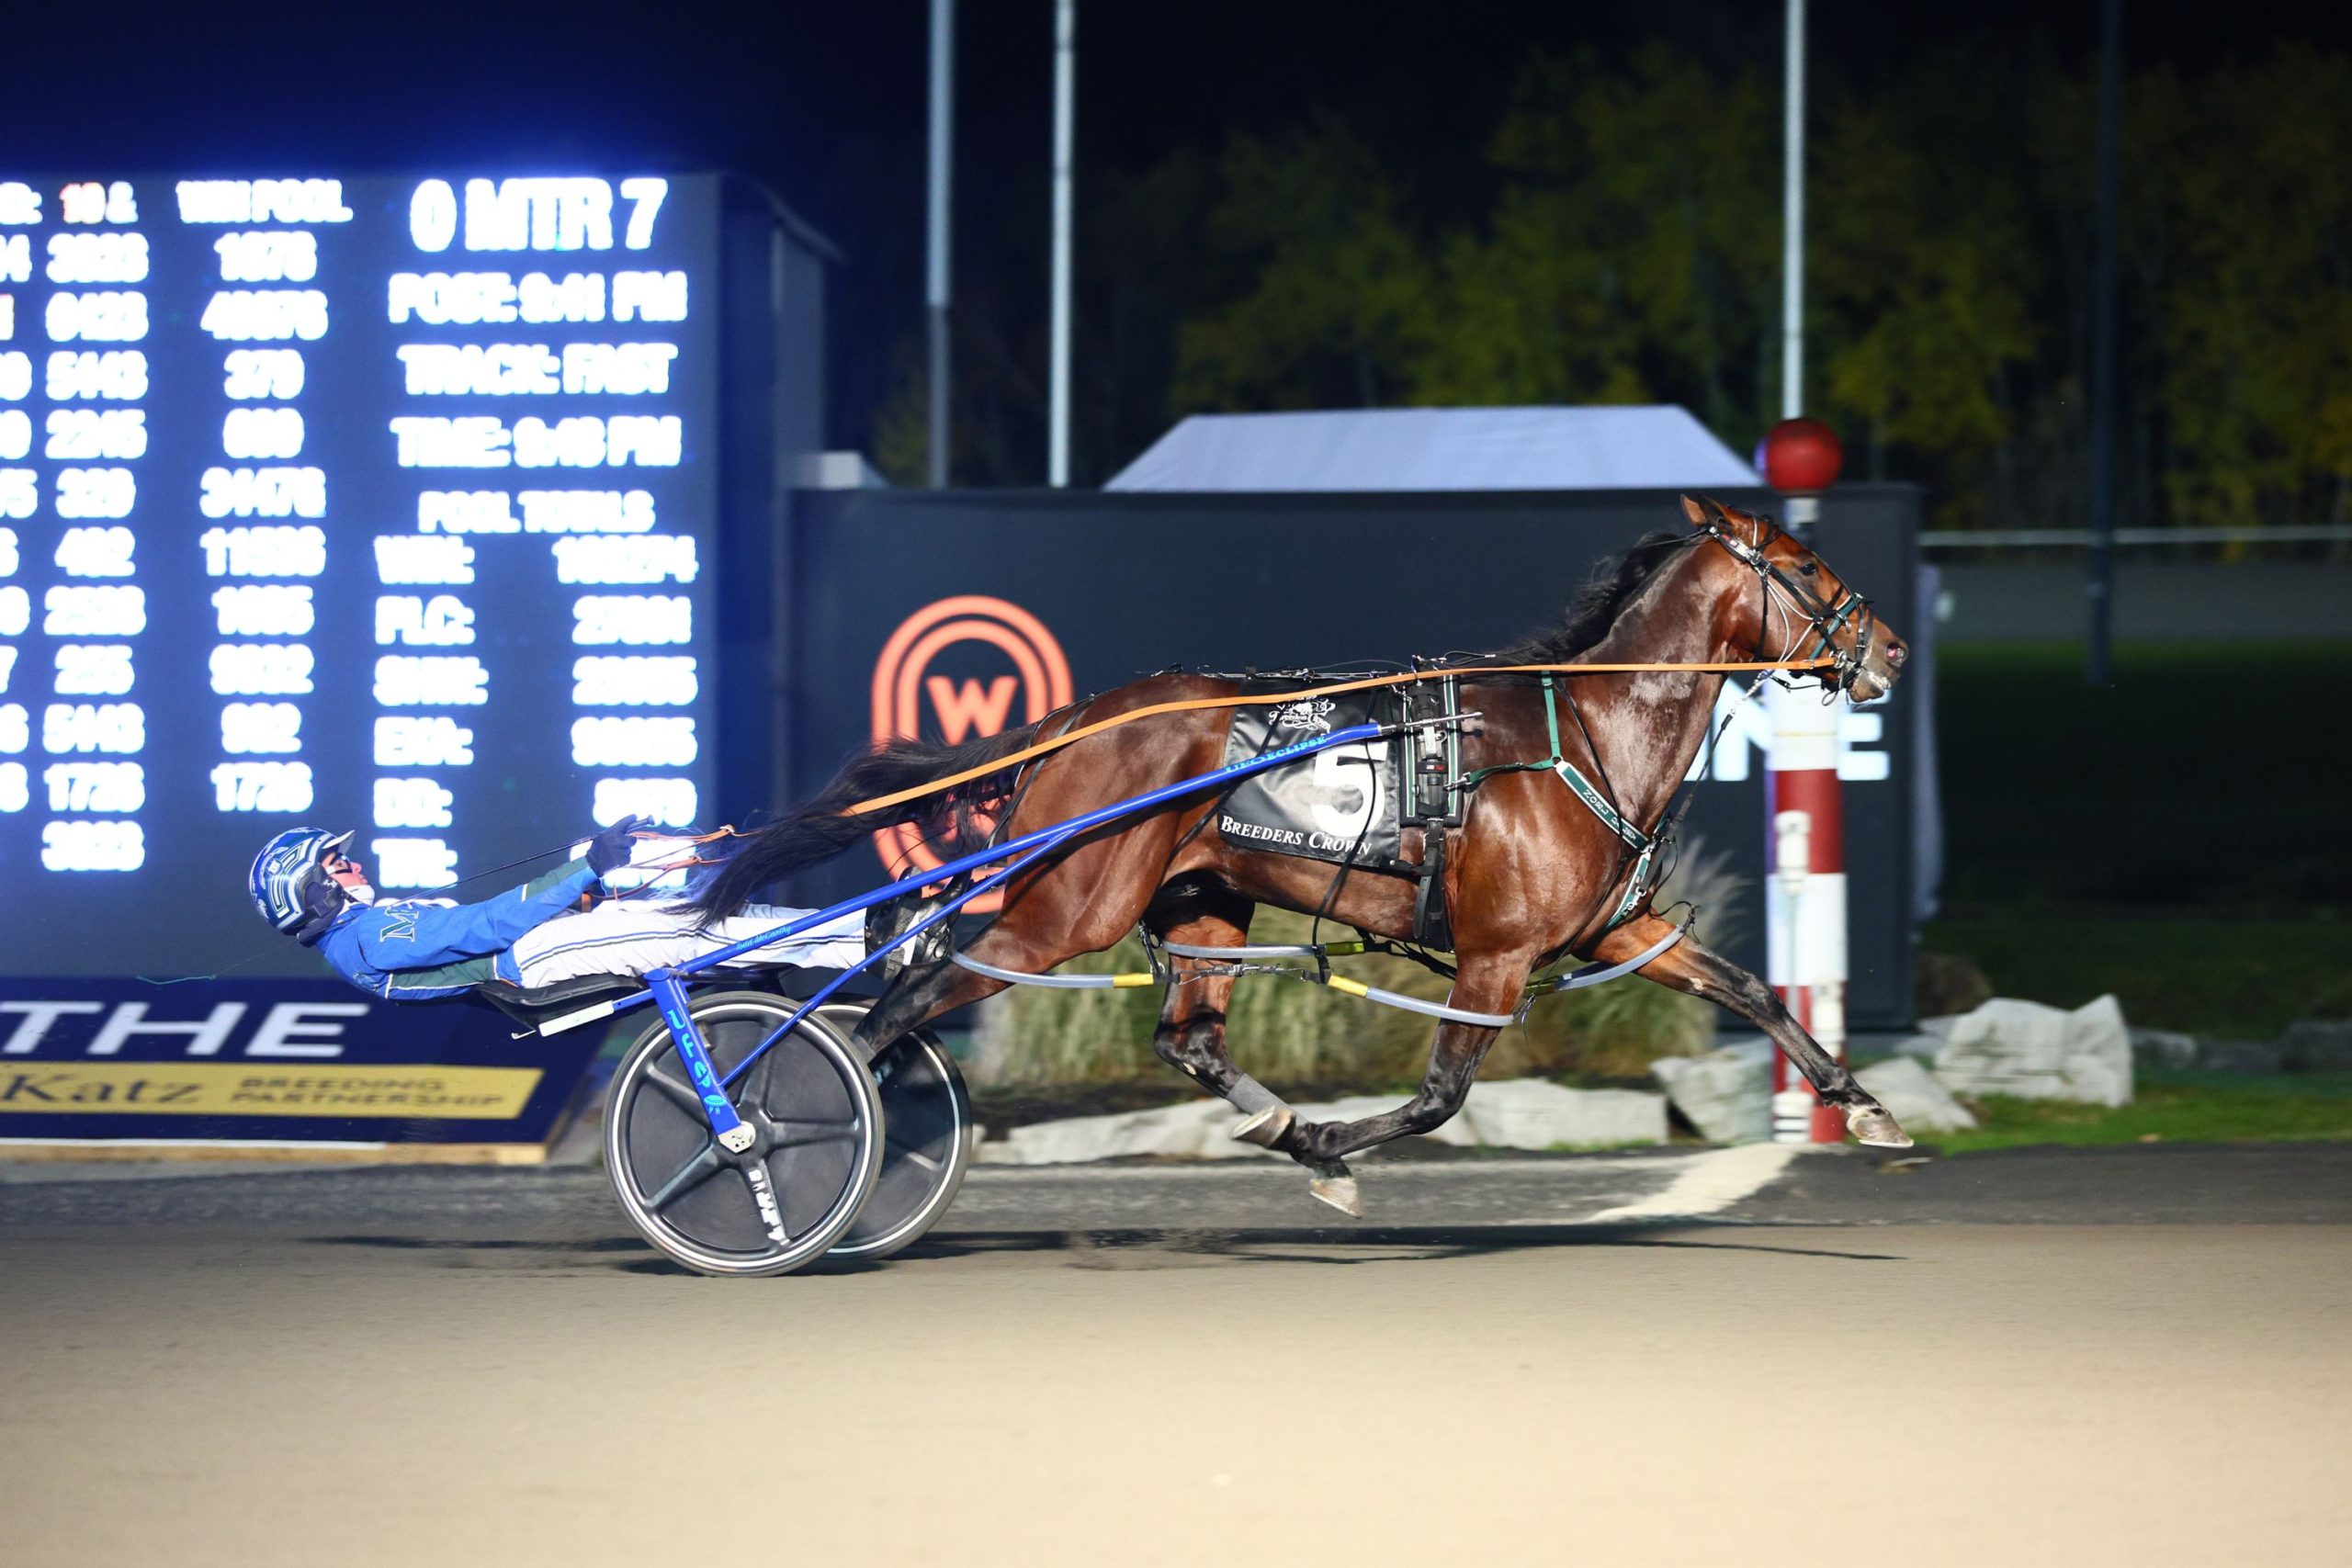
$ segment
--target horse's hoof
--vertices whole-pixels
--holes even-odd
[[[1852,1109],[1848,1114],[1849,1131],[1863,1145],[1894,1148],[1911,1147],[1914,1142],[1883,1106],[1872,1105]]]
[[[1295,1112],[1289,1105],[1278,1103],[1253,1113],[1235,1125],[1230,1134],[1233,1139],[1267,1149],[1274,1149],[1295,1120]]]
[[[1334,1176],[1317,1176],[1310,1180],[1310,1193],[1313,1198],[1355,1219],[1363,1219],[1364,1211],[1356,1179],[1349,1173]]]

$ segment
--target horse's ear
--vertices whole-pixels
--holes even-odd
[[[1687,493],[1680,498],[1686,516],[1694,527],[1705,527],[1707,524],[1707,508],[1712,502],[1703,503]]]
[[[1761,530],[1758,519],[1755,513],[1708,500],[1705,504],[1721,525],[1735,532],[1742,533],[1752,540],[1761,541]]]

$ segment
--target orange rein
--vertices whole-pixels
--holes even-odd
[[[1478,676],[1512,673],[1596,674],[1663,672],[1730,673],[1779,671],[1807,672],[1833,667],[1836,660],[1826,656],[1802,661],[1611,663],[1455,667],[1358,679],[1285,693],[1194,699],[1155,704],[1120,713],[950,776],[853,805],[842,814],[850,816],[867,814],[954,787],[1051,752],[1093,734],[1140,719],[1167,713],[1256,705],[1284,705],[1315,696],[1442,679],[1471,680]]]

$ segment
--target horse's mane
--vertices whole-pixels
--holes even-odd
[[[1532,634],[1479,662],[1537,664],[1566,662],[1603,639],[1625,606],[1674,555],[1668,546],[1692,541],[1703,536],[1682,530],[1661,530],[1645,536],[1624,550],[1597,560],[1587,581],[1566,608],[1562,624],[1549,630]]]

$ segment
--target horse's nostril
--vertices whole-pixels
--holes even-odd
[[[1899,641],[1891,643],[1887,650],[1887,660],[1891,666],[1899,669],[1907,661],[1908,649],[1906,645]]]

